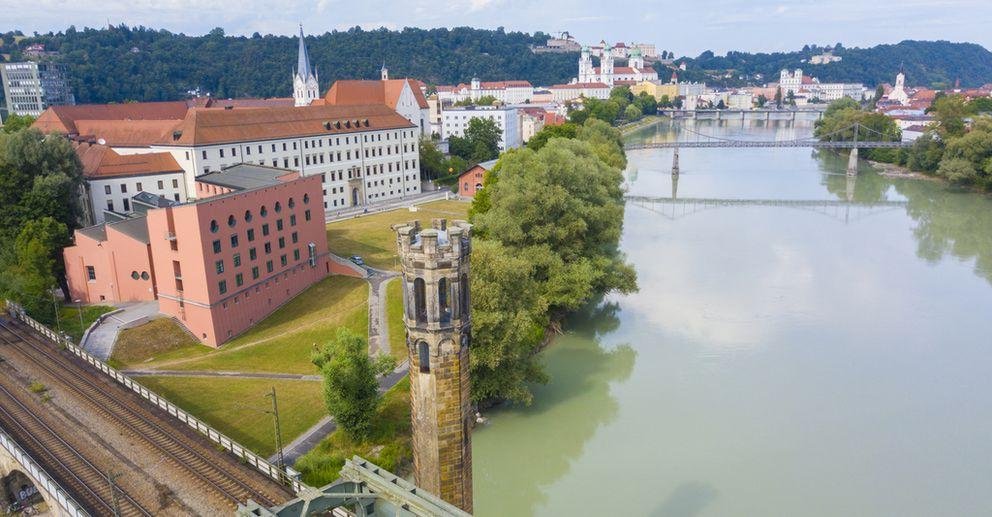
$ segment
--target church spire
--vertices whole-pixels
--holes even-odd
[[[319,87],[315,69],[311,67],[309,55],[306,47],[302,24],[300,26],[298,58],[297,68],[295,72],[293,80],[294,86],[294,97],[296,106],[305,106],[309,104],[318,97],[318,91]]]

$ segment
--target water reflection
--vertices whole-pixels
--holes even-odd
[[[597,339],[619,327],[618,304],[601,302],[592,305],[571,319],[571,331],[559,338],[545,354],[551,381],[547,386],[534,386],[534,405],[524,408],[507,408],[491,413],[491,425],[477,430],[473,438],[473,455],[486,462],[475,468],[476,515],[530,515],[547,502],[546,488],[567,474],[598,429],[616,419],[620,406],[609,390],[612,383],[625,381],[633,370],[637,354],[629,344],[606,348]],[[510,475],[514,471],[527,475]]]

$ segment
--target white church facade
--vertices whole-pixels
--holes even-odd
[[[614,53],[611,48],[603,52],[600,61],[600,67],[593,67],[591,50],[587,47],[583,47],[579,61],[577,83],[601,83],[611,86],[619,84],[628,84],[645,81],[658,81],[658,74],[652,67],[645,65],[644,59],[640,49],[635,48],[629,52],[627,66],[615,66],[614,59]]]

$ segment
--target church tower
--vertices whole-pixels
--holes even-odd
[[[644,68],[644,61],[642,53],[639,48],[635,47],[631,52],[629,56],[629,66],[636,69],[640,70]]]
[[[614,67],[613,46],[603,50],[603,54],[601,59],[600,76],[599,81],[612,86],[614,82]]]
[[[389,74],[388,69],[385,64],[385,62],[383,62],[380,72],[381,72],[381,80],[384,81],[388,81],[389,79]]]
[[[444,219],[434,219],[432,228],[421,229],[418,222],[395,225],[401,267],[411,391],[412,443],[416,485],[469,513],[473,510],[472,479],[470,382],[469,377],[470,303],[469,293],[470,225],[463,221],[453,221],[450,227]]]
[[[581,83],[591,82],[595,82],[594,71],[593,64],[589,47],[585,46],[582,48],[579,61],[578,76],[577,80]]]
[[[311,102],[319,97],[319,87],[316,69],[311,68],[309,56],[305,43],[303,29],[301,24],[299,38],[298,63],[293,77],[295,106],[308,106]]]

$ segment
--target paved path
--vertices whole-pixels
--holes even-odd
[[[315,447],[326,437],[336,430],[336,424],[331,416],[325,416],[309,429],[283,448],[283,456],[287,465],[293,465],[297,459]],[[407,373],[409,364],[405,361],[391,373],[379,378],[379,391],[384,392],[396,385]],[[278,454],[274,454],[269,458],[269,462],[277,462]]]
[[[325,222],[330,222],[384,212],[407,207],[413,205],[425,203],[449,198],[454,196],[451,191],[445,188],[441,190],[426,192],[376,204],[367,206],[348,208],[335,211],[327,211],[325,215]]]
[[[379,270],[369,267],[370,275],[367,279],[370,287],[369,298],[369,353],[374,356],[381,352],[388,355],[390,351],[389,334],[386,305],[386,293],[388,281],[392,278],[399,276],[398,272]]]
[[[85,336],[81,346],[86,350],[101,359],[106,360],[110,357],[119,332],[121,328],[137,320],[154,316],[159,312],[158,301],[123,305],[119,307],[120,311],[109,315],[95,325]]]

